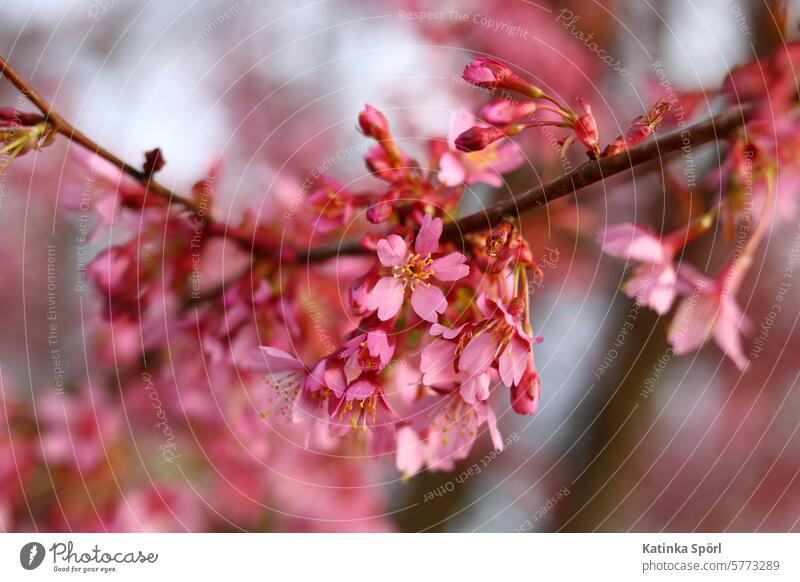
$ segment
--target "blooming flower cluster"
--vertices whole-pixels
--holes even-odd
[[[300,185],[282,183],[259,214],[249,209],[229,223],[220,222],[215,202],[222,165],[216,163],[183,202],[156,194],[152,181],[165,162],[159,150],[147,153],[142,171],[126,172],[97,155],[75,151],[75,167],[93,183],[91,206],[98,215],[89,240],[100,248],[81,274],[103,305],[94,313],[96,358],[130,383],[144,383],[144,390],[121,390],[120,401],[139,415],[155,414],[159,450],[168,464],[185,455],[210,458],[220,476],[209,480],[207,493],[221,500],[214,511],[221,522],[251,525],[230,493],[253,499],[266,489],[288,497],[289,481],[260,470],[263,458],[300,478],[330,469],[336,456],[391,457],[398,470],[408,476],[423,470],[452,470],[484,432],[497,450],[505,443],[498,428],[498,412],[537,413],[542,387],[534,351],[543,338],[533,331],[529,275],[542,276],[518,218],[497,216],[462,237],[457,219],[465,189],[477,184],[498,188],[522,165],[524,156],[511,138],[533,127],[554,127],[567,132],[560,141],[564,154],[573,143],[583,145],[593,165],[626,152],[650,137],[667,118],[668,102],[658,101],[609,144],[604,143],[590,102],[580,97],[572,109],[496,59],[480,57],[462,72],[466,81],[496,94],[474,114],[462,109],[451,116],[449,136],[428,139],[422,163],[405,150],[382,111],[367,104],[356,120],[362,134],[375,142],[363,158],[374,187],[359,193],[325,174],[297,208],[292,204]],[[755,112],[745,131],[726,140],[724,168],[709,180],[720,194],[709,209],[682,217],[679,225],[662,235],[646,225],[622,223],[601,230],[596,237],[606,254],[636,265],[622,291],[661,316],[676,311],[667,337],[676,354],[690,353],[713,339],[741,371],[749,365],[741,339],[749,324],[735,298],[776,215],[792,216],[798,195],[779,180],[776,168],[799,154],[795,78],[787,73],[800,51],[793,43],[780,52],[731,72],[718,93],[725,108],[752,101]],[[0,449],[17,460],[14,468],[0,463],[0,524],[19,520],[26,492],[17,486],[36,472],[57,471],[72,488],[60,504],[42,504],[52,529],[133,529],[201,528],[206,516],[186,491],[115,466],[133,448],[124,435],[125,417],[111,397],[76,386],[35,402],[40,426],[34,431],[32,415],[10,397],[2,402]],[[0,108],[0,168],[29,151],[49,145],[57,132],[43,116]],[[746,235],[716,275],[708,276],[682,259],[687,246],[719,226],[729,234],[745,223]],[[66,524],[73,498],[86,474],[97,488],[111,488],[123,473],[134,491],[125,504],[103,503]],[[317,508],[323,519],[334,519],[349,493],[366,483],[370,469],[335,466],[333,502]],[[318,237],[333,239],[346,231],[359,233],[358,246],[341,254],[313,255]],[[374,499],[364,495],[355,502],[361,529],[386,529],[374,516]],[[86,192],[78,188],[64,193],[69,208],[84,208]],[[200,449],[177,448],[181,434]],[[292,216],[291,230],[280,227],[285,216]],[[305,509],[298,506],[284,513],[297,516]],[[757,89],[766,76],[768,95]],[[5,435],[24,435],[12,444]]]
[[[367,153],[367,166],[380,178],[389,182],[388,192],[370,203],[368,213],[378,205],[390,209],[379,213],[381,221],[392,225],[388,234],[377,240],[366,234],[361,244],[374,252],[372,266],[352,283],[349,294],[354,328],[331,353],[315,361],[305,362],[288,352],[269,346],[262,347],[250,369],[265,376],[273,401],[284,399],[292,404],[279,408],[290,422],[306,424],[311,446],[331,447],[331,436],[365,439],[374,455],[396,451],[398,469],[411,474],[425,467],[451,467],[455,460],[465,457],[485,424],[497,448],[503,446],[489,402],[497,382],[507,387],[514,410],[522,414],[534,414],[539,398],[539,378],[534,364],[533,345],[541,339],[532,337],[525,270],[532,265],[530,250],[511,221],[459,251],[454,242],[443,239],[446,214],[463,191],[464,182],[453,178],[480,175],[490,182],[496,175],[488,162],[449,149],[441,151],[439,167],[446,166],[439,174],[424,173],[393,142],[385,116],[369,105],[358,119],[364,134],[379,140],[379,147]],[[366,199],[367,195],[347,195],[345,204]],[[504,169],[516,167],[509,156],[502,156]],[[394,192],[400,187],[406,192],[402,198]]]

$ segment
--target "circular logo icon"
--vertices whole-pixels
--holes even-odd
[[[32,570],[41,565],[45,557],[45,549],[43,545],[37,542],[29,542],[23,546],[20,552],[20,562],[23,568],[27,570]]]

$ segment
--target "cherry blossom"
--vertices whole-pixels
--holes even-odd
[[[462,253],[454,252],[434,258],[437,253],[443,226],[442,220],[426,214],[412,247],[401,237],[393,234],[379,242],[377,248],[378,258],[383,266],[391,269],[391,274],[380,278],[372,290],[367,305],[370,310],[377,310],[380,321],[386,321],[395,317],[402,307],[408,290],[411,297],[411,304],[415,312],[421,319],[436,323],[439,314],[444,312],[447,306],[447,301],[442,291],[428,279],[433,279],[444,282],[453,282],[466,276],[469,272],[469,266],[464,264],[467,259]]]

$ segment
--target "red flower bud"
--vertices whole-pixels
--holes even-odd
[[[455,145],[458,150],[464,152],[469,152],[482,150],[494,142],[508,135],[519,133],[521,126],[510,126],[503,130],[495,127],[484,127],[476,126],[467,130],[458,136],[455,141]]]
[[[390,217],[392,210],[392,199],[388,199],[384,198],[371,204],[367,210],[366,215],[367,219],[372,223],[376,224],[384,222]]]
[[[28,126],[32,126],[37,124],[45,119],[42,115],[37,113],[23,112],[11,107],[0,107],[0,125],[5,126],[13,125]]]
[[[506,246],[510,236],[514,230],[514,224],[507,220],[504,220],[491,232],[486,241],[486,252],[489,256],[496,257],[502,248]]]
[[[599,133],[596,121],[592,113],[590,105],[580,97],[578,100],[579,104],[585,113],[577,119],[573,128],[576,138],[588,148],[589,152],[595,154],[599,153]]]
[[[519,384],[511,388],[511,404],[515,412],[522,415],[533,414],[536,412],[540,398],[541,386],[541,380],[532,363],[532,357],[527,368]]]
[[[364,110],[359,115],[358,119],[360,128],[364,134],[379,141],[390,139],[391,136],[388,122],[385,116],[378,110],[370,104],[366,104]]]
[[[640,116],[633,121],[632,125],[628,127],[623,135],[617,137],[614,142],[606,146],[602,154],[602,158],[620,153],[640,143],[650,136],[661,122],[665,113],[671,107],[668,101],[661,100],[652,107],[646,116]]]
[[[527,82],[512,71],[508,66],[492,58],[480,57],[468,64],[463,73],[463,78],[468,82],[484,88],[493,90],[502,89],[518,92],[534,98],[542,97],[542,92],[537,87]]]

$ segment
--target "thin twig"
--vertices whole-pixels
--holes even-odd
[[[488,208],[447,224],[442,239],[459,243],[465,234],[490,229],[507,216],[516,216],[632,168],[675,152],[727,137],[739,129],[752,115],[752,107],[744,106],[739,110],[731,111],[683,129],[679,129],[641,144],[616,155],[587,162],[569,173]],[[198,209],[190,198],[181,196],[167,188],[139,169],[125,162],[74,127],[61,116],[0,56],[0,75],[4,76],[31,101],[58,133],[103,158],[139,182],[149,191],[171,204],[178,204],[197,215]],[[357,241],[349,240],[284,254],[285,258],[294,255],[292,261],[300,263],[318,262],[345,255],[358,255],[366,252]],[[222,233],[257,256],[278,258],[278,252],[260,246],[256,237],[252,238],[222,224],[215,223],[214,232]],[[205,222],[211,223],[213,219],[204,215]]]

